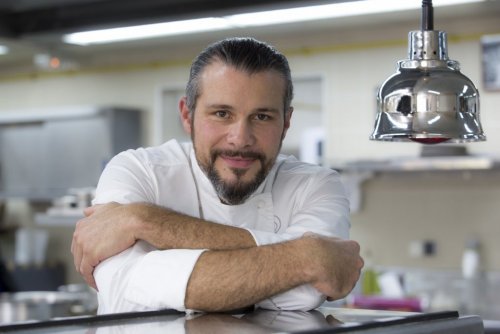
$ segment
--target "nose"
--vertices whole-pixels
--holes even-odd
[[[243,148],[252,146],[255,142],[255,138],[251,124],[250,125],[248,121],[242,120],[232,123],[228,132],[227,138],[228,142],[235,148]]]

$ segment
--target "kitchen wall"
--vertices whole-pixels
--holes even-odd
[[[365,254],[369,251],[375,264],[456,269],[460,268],[460,258],[466,238],[476,236],[483,244],[486,269],[500,271],[500,260],[493,254],[500,254],[500,244],[496,239],[500,230],[500,172],[491,171],[486,173],[472,172],[434,173],[381,173],[365,182],[362,187],[362,210],[352,215],[352,237],[360,241]],[[402,22],[396,26],[379,25],[365,29],[351,29],[336,33],[327,31],[315,34],[290,36],[259,33],[256,37],[267,40],[285,52],[289,58],[295,77],[319,76],[323,80],[322,103],[326,127],[325,160],[328,165],[337,165],[347,161],[362,159],[380,159],[418,155],[420,147],[416,144],[377,143],[368,141],[375,115],[375,90],[395,69],[397,60],[406,58],[406,34],[418,26],[417,22]],[[0,112],[20,109],[72,105],[104,104],[134,106],[144,110],[144,142],[147,146],[153,142],[155,95],[159,87],[182,85],[187,78],[188,66],[194,54],[188,54],[176,63],[150,64],[139,62],[130,66],[28,76],[0,77]],[[484,92],[481,86],[481,58],[479,38],[482,34],[500,33],[500,23],[496,17],[465,17],[459,22],[436,19],[436,27],[445,30],[450,34],[449,58],[459,60],[463,70],[478,86],[481,92],[482,119],[488,142],[467,145],[472,154],[486,154],[500,158],[500,114],[496,111],[500,103],[500,92]],[[52,240],[49,250],[49,258],[60,258],[72,264],[69,248],[72,228],[51,228]],[[435,256],[423,258],[411,258],[408,251],[410,242],[422,239],[435,241],[437,249]],[[10,204],[10,212],[18,210],[33,210],[22,204]],[[81,281],[70,267],[70,281]],[[29,212],[21,217],[32,217],[33,212]],[[16,215],[11,215],[13,221],[20,220]]]
[[[374,264],[385,266],[398,266],[421,267],[432,269],[460,269],[462,255],[466,242],[474,237],[481,242],[484,267],[490,270],[500,270],[500,260],[497,255],[500,251],[498,239],[500,232],[500,209],[498,205],[500,198],[500,171],[476,172],[457,172],[417,172],[387,173],[381,174],[363,184],[364,195],[363,208],[352,216],[352,236],[360,242],[365,255],[370,254]],[[430,241],[435,243],[435,254],[427,257],[414,257],[410,255],[410,244],[415,241]]]

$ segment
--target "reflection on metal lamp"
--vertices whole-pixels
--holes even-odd
[[[433,14],[432,1],[423,1],[422,2],[422,19],[420,31],[413,31],[409,33],[409,59],[398,61],[398,71],[385,81],[378,92],[377,101],[378,110],[374,130],[370,139],[385,141],[414,141],[426,144],[432,144],[444,142],[461,142],[484,141],[485,137],[479,119],[479,93],[472,81],[460,72],[459,62],[448,59],[447,50],[447,38],[445,32],[433,30]]]

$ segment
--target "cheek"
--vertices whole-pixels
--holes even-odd
[[[263,131],[258,134],[259,138],[260,138],[261,146],[264,150],[270,152],[274,152],[278,150],[281,142],[283,140],[284,134],[282,129],[267,129],[267,131]]]
[[[203,147],[212,146],[218,143],[223,137],[224,133],[223,129],[219,126],[212,124],[209,122],[204,123],[200,122],[199,124],[194,123],[194,132],[195,136],[194,137],[198,145]]]

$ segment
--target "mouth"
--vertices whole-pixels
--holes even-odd
[[[219,158],[223,163],[226,167],[230,169],[243,171],[252,168],[257,163],[263,163],[265,157],[261,153],[253,151],[243,151],[221,150],[216,150],[212,152],[212,162]]]
[[[258,159],[254,157],[233,156],[221,154],[220,157],[230,168],[242,169],[246,169],[250,168],[253,164],[254,162],[258,161]]]

